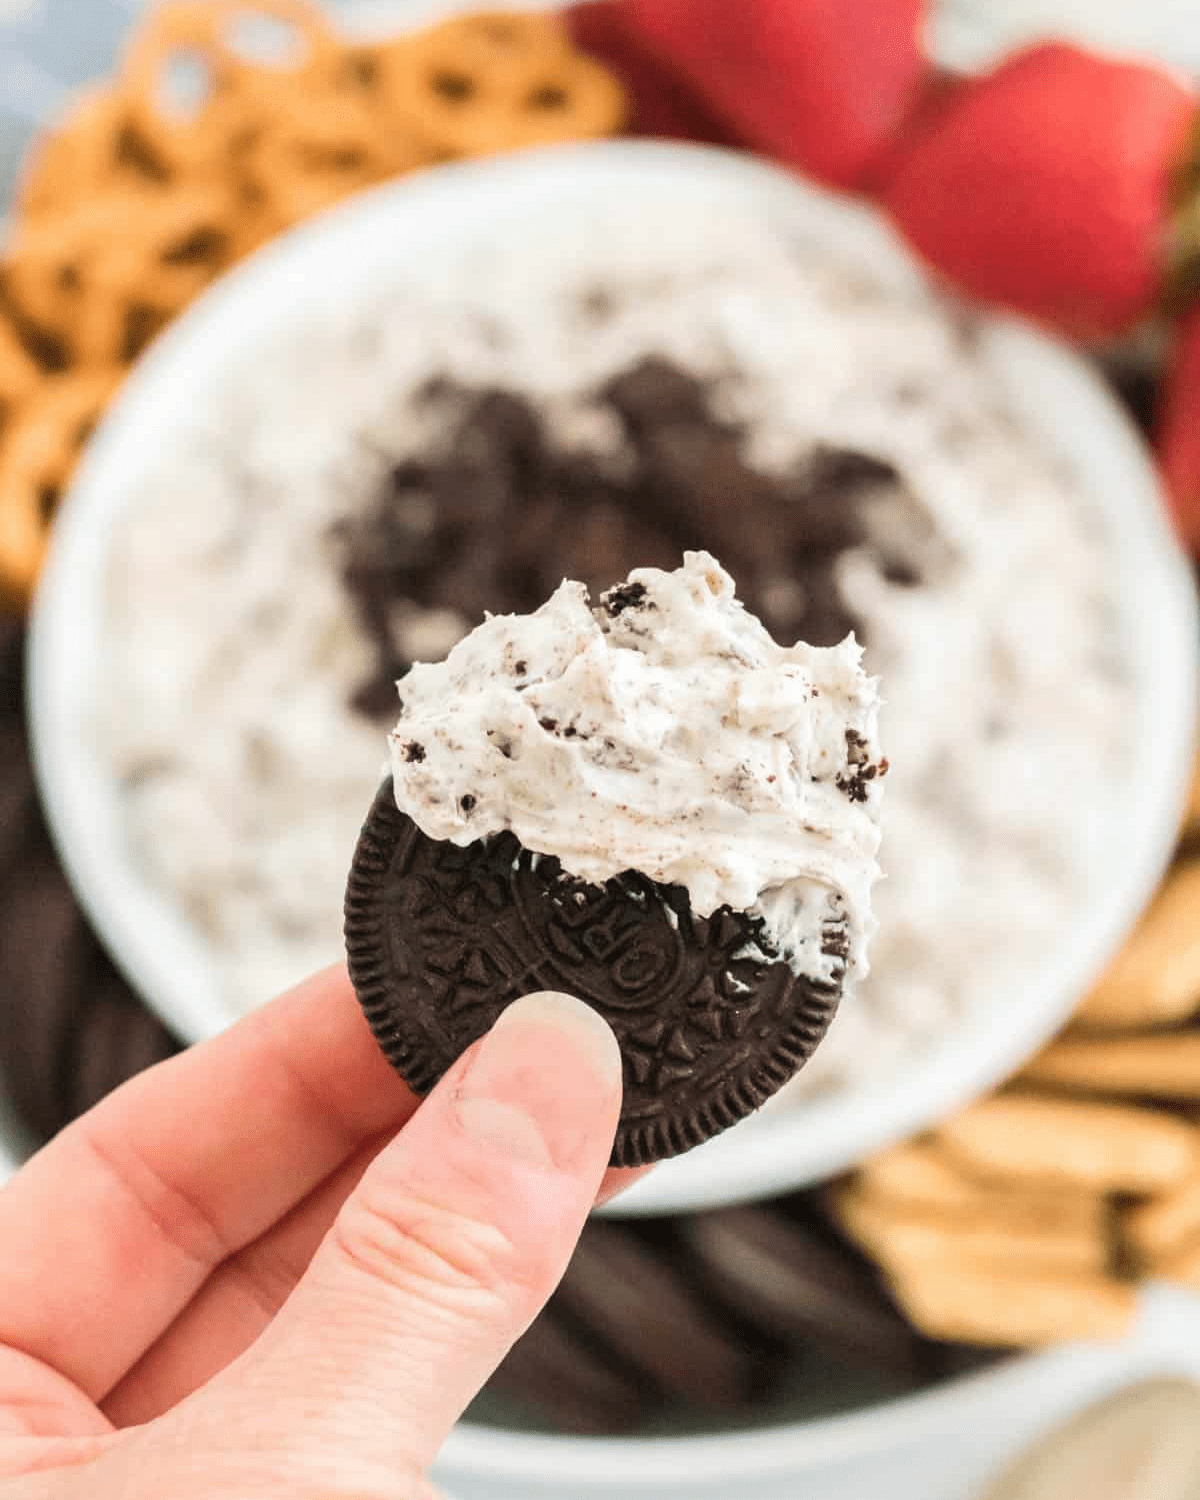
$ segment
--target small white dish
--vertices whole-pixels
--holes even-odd
[[[223,281],[161,338],[136,370],[94,440],[63,511],[31,625],[30,683],[34,752],[50,823],[74,885],[100,933],[136,988],[181,1037],[193,1041],[214,1034],[234,1019],[204,945],[180,913],[141,878],[124,843],[115,788],[89,731],[88,708],[103,649],[103,588],[110,531],[151,456],[234,357],[287,326],[319,287],[326,315],[356,300],[404,254],[406,264],[436,261],[448,246],[481,241],[503,223],[521,226],[606,204],[627,228],[640,203],[698,205],[714,216],[765,212],[785,225],[829,243],[874,278],[902,287],[920,275],[906,251],[874,212],[742,155],[684,146],[614,141],[444,168],[371,193],[270,247]],[[829,1175],[956,1108],[1019,1066],[1059,1024],[1113,954],[1160,877],[1174,841],[1192,757],[1200,628],[1189,570],[1171,535],[1157,480],[1141,442],[1097,378],[1071,353],[1021,325],[995,319],[985,331],[1013,400],[1102,505],[1123,565],[1113,587],[1139,672],[1132,708],[1141,772],[1115,822],[1104,897],[1068,932],[1010,1004],[971,1014],[895,1073],[781,1110],[662,1167],[618,1204],[621,1214],[689,1210],[788,1190]]]

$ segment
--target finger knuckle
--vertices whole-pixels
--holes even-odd
[[[470,1304],[475,1314],[508,1304],[512,1284],[523,1280],[514,1246],[497,1226],[408,1191],[365,1191],[347,1205],[332,1231],[341,1256],[364,1273],[401,1291],[419,1291],[425,1299],[457,1306]]]

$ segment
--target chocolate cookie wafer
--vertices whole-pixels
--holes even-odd
[[[0,627],[0,1082],[35,1137],[48,1139],[118,1085],[178,1049],[176,1040],[142,1004],[115,969],[88,924],[61,869],[42,816],[29,755],[24,714],[24,626],[10,620]]]
[[[0,1033],[0,1084],[34,1132],[47,1139],[64,1124],[64,1095],[69,1048],[100,956],[96,940],[84,921],[48,845],[31,850],[23,860],[19,877],[6,882],[0,904]]]
[[[824,1343],[868,1367],[915,1378],[931,1364],[928,1345],[899,1312],[883,1288],[879,1277],[844,1244],[834,1241],[813,1222],[804,1222],[795,1211],[741,1207],[694,1216],[685,1221],[682,1233],[713,1296],[736,1309],[755,1327],[776,1338]]]
[[[65,1038],[66,1065],[62,1080],[62,1124],[77,1118],[131,1078],[176,1054],[181,1048],[175,1037],[136,997],[105,955],[101,956],[74,1026]]]
[[[144,1007],[112,965],[79,908],[41,824],[35,820],[33,838],[25,844],[18,871],[0,885],[0,1084],[36,1137],[48,1139],[130,1077],[179,1050],[177,1041],[155,1016]]]
[[[631,1167],[688,1150],[760,1107],[796,1071],[824,1034],[839,1001],[844,935],[835,928],[829,936],[838,978],[825,981],[799,975],[770,952],[758,921],[724,909],[709,919],[696,917],[683,890],[661,887],[633,871],[599,887],[571,878],[556,859],[533,856],[509,833],[462,848],[428,838],[398,807],[390,780],[377,795],[355,855],[347,898],[347,951],[355,988],[383,1052],[416,1092],[427,1093],[461,1053],[489,1029],[505,1006],[530,991],[555,989],[575,994],[595,1007],[613,1026],[625,1057],[625,1098],[612,1163]]]
[[[24,719],[24,627],[18,619],[0,616],[0,884],[4,881],[27,839],[35,818],[36,789],[29,758]]]
[[[727,1307],[714,1309],[699,1283],[681,1273],[679,1247],[662,1231],[657,1244],[647,1235],[625,1227],[597,1222],[589,1225],[555,1298],[555,1307],[573,1318],[624,1363],[639,1371],[658,1391],[706,1410],[736,1410],[764,1396],[779,1373],[783,1342],[754,1331]]]
[[[658,1400],[643,1377],[598,1346],[595,1340],[565,1317],[557,1303],[552,1303],[514,1346],[489,1383],[489,1391],[534,1412],[556,1430],[582,1435],[618,1434],[635,1430]]]

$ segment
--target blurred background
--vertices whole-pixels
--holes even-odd
[[[936,280],[947,323],[995,310],[1033,321],[1099,376],[1112,400],[1102,416],[1133,477],[1129,503],[1154,513],[1165,578],[1188,579],[1200,527],[1200,230],[1200,30],[1193,0],[856,0],[844,16],[808,0],[616,0],[574,8],[559,30],[511,33],[440,26],[454,6],[432,0],[328,0],[324,7],[248,1],[240,8],[301,41],[315,80],[290,94],[273,50],[232,62],[211,30],[218,9],[116,0],[0,0],[0,189],[8,206],[0,321],[0,1171],[126,1080],[191,1040],[167,1000],[128,980],[112,938],[63,871],[31,760],[25,653],[42,564],[59,518],[70,513],[74,469],[115,394],[165,326],[247,255],[364,189],[460,158],[620,134],[699,139],[782,163],[822,190],[874,204]],[[566,1494],[587,1471],[609,1493],[783,1496],[807,1482],[837,1500],[887,1493],[917,1499],[1176,1500],[1200,1489],[1200,1094],[1200,801],[1181,776],[1192,725],[1154,770],[1160,829],[1138,858],[1148,871],[1097,981],[1064,998],[1065,1031],[1031,1041],[1013,1080],[830,1179],[704,1211],[593,1221],[561,1292],[470,1416],[527,1474],[514,1489],[485,1444],[453,1450],[446,1480],[464,1500]],[[351,550],[355,608],[386,613],[397,578],[421,607],[374,664],[384,688],[414,659],[441,654],[492,598],[448,518],[452,505],[489,504],[488,477],[540,462],[543,482],[607,511],[575,551],[600,571],[663,539],[612,517],[611,479],[554,467],[548,441],[452,392],[437,429],[476,442],[485,479],[429,452],[393,455],[387,504],[407,516],[418,491],[437,524],[385,533],[400,551],[444,524],[433,578],[402,560],[383,581]],[[612,396],[649,486],[693,482],[650,463],[666,427],[661,370],[653,391]],[[487,130],[465,126],[456,96],[527,80],[553,61],[537,119],[495,106]],[[521,557],[531,580],[562,570],[562,513],[544,508]],[[181,114],[156,91],[174,49],[201,63],[200,99]],[[730,1467],[758,1442],[764,1474],[706,1474],[689,1441],[728,1436]],[[730,441],[728,419],[695,386],[688,443]],[[186,803],[154,811],[181,845],[204,842]],[[436,58],[438,100],[427,100],[411,57]],[[518,484],[505,525],[519,529],[535,505]],[[678,1480],[656,1478],[670,1442],[680,1444]],[[123,576],[149,576],[157,558],[148,543]],[[166,556],[191,544],[184,530],[156,534]],[[745,455],[735,471],[750,491],[761,479]],[[1182,672],[1177,702],[1193,705],[1196,683]]]

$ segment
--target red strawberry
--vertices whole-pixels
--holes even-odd
[[[1179,529],[1189,547],[1200,552],[1200,307],[1181,320],[1175,329],[1172,350],[1156,421],[1155,444]]]
[[[923,0],[618,0],[609,6],[612,28],[623,33],[629,44],[686,81],[733,137],[836,186],[854,186],[882,155],[919,89],[923,67],[919,44]]]
[[[630,121],[633,133],[725,145],[738,144],[726,126],[715,120],[701,97],[673,71],[649,55],[640,39],[630,34],[624,18],[626,0],[594,0],[570,9],[565,17],[575,45],[606,64],[622,82],[632,103]]]
[[[1170,177],[1183,156],[1196,99],[1180,81],[1156,67],[1098,57],[1070,45],[1050,43],[1023,51],[965,87],[893,158],[881,197],[910,240],[937,269],[980,298],[1005,304],[1069,333],[1086,338],[1107,336],[1132,323],[1152,305],[1160,288],[1164,265]]]
[[[948,109],[951,103],[969,82],[963,75],[930,64],[923,75],[919,89],[912,98],[909,110],[857,186],[860,192],[877,197],[892,176],[893,164],[905,159],[920,138],[926,134]]]

